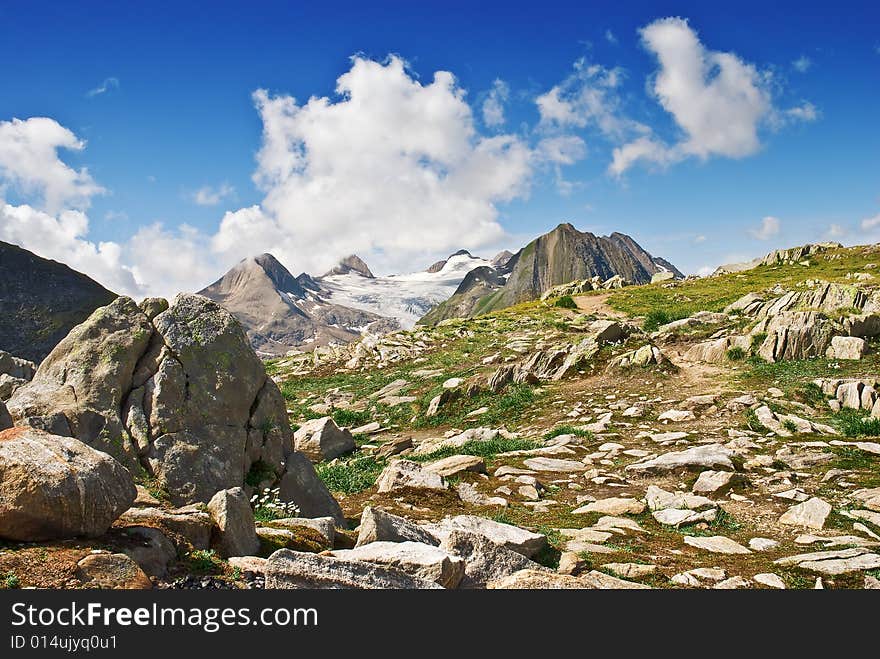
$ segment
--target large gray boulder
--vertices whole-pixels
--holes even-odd
[[[409,541],[432,545],[439,545],[439,540],[425,528],[407,520],[378,508],[367,506],[362,512],[356,547],[372,543],[385,541],[390,542],[405,542]]]
[[[318,475],[309,459],[300,452],[294,452],[288,456],[284,475],[281,480],[279,496],[281,500],[287,503],[294,503],[299,509],[301,516],[311,518],[328,516],[333,518],[339,526],[346,528],[347,524],[341,508]]]
[[[758,349],[758,355],[769,362],[788,360],[798,360],[824,356],[831,344],[834,336],[843,331],[841,327],[820,312],[812,311],[783,311],[762,321],[752,331],[752,335],[767,334],[765,338]]]
[[[292,439],[283,398],[249,344],[243,330],[233,316],[217,304],[199,295],[179,294],[169,306],[164,300],[148,299],[139,306],[125,296],[95,311],[85,322],[74,328],[40,365],[32,382],[18,388],[7,404],[16,425],[29,425],[73,437],[114,456],[134,473],[146,472],[158,480],[176,505],[209,501],[217,491],[243,485],[245,476],[254,464],[281,475],[285,454],[292,450]]]
[[[355,444],[353,436],[349,430],[344,428],[340,429],[330,416],[304,422],[294,434],[294,446],[296,450],[301,452],[314,462],[328,461],[355,450]]]
[[[5,374],[15,378],[28,381],[32,379],[36,371],[37,366],[34,362],[17,357],[5,351],[0,350],[0,374]]]
[[[438,589],[442,587],[432,580],[409,575],[398,569],[355,560],[349,560],[283,549],[275,552],[267,560],[265,566],[265,587],[277,589]]]
[[[0,430],[4,430],[13,426],[13,422],[12,418],[7,409],[4,403],[0,400]]]
[[[104,534],[110,526],[135,500],[136,490],[130,472],[108,455],[96,450],[73,438],[57,436],[32,428],[23,427],[8,429],[0,433],[0,538],[19,541],[37,541],[71,538],[81,536],[96,537]]]
[[[453,556],[433,545],[409,541],[401,542],[383,542],[379,541],[360,546],[354,549],[333,551],[332,555],[338,558],[361,561],[395,568],[413,576],[433,581],[448,589],[456,588],[464,575],[464,561],[459,557]]]
[[[492,541],[484,536],[454,529],[440,544],[440,549],[465,561],[465,573],[458,587],[468,589],[485,588],[489,582],[499,580],[523,569],[542,570],[546,569],[522,555]]]

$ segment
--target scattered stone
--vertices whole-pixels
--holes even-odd
[[[652,564],[630,563],[609,563],[602,566],[605,569],[610,570],[620,577],[626,579],[635,579],[642,578],[656,574],[658,570],[658,566]]]
[[[127,536],[133,541],[139,544],[125,548],[124,553],[134,560],[147,575],[159,578],[166,576],[168,564],[177,558],[178,553],[173,543],[158,529],[140,526],[131,526],[124,529]]]
[[[452,477],[457,476],[466,472],[479,473],[486,473],[486,467],[484,459],[478,456],[464,455],[454,455],[425,465],[425,469],[444,477]]]
[[[755,538],[751,538],[748,543],[750,548],[755,551],[767,551],[779,545],[778,541],[771,539],[757,537]]]
[[[305,421],[294,434],[295,449],[301,452],[314,462],[328,461],[355,450],[356,446],[351,432],[346,429],[340,429],[331,417],[322,418]]]
[[[645,509],[645,503],[631,498],[619,498],[613,497],[592,502],[572,511],[573,514],[600,513],[610,515],[633,514],[641,514]]]
[[[719,444],[709,444],[690,448],[683,451],[666,453],[654,458],[627,465],[624,470],[640,473],[659,474],[685,470],[698,471],[706,469],[716,470],[720,469],[734,471],[735,467],[731,459],[735,453]]]
[[[338,503],[330,493],[326,486],[318,476],[310,460],[300,452],[293,452],[287,458],[286,469],[279,486],[279,496],[282,502],[295,504],[303,517],[314,518],[326,516],[331,516],[342,528],[347,526],[344,515]]]
[[[716,495],[716,496],[724,494],[733,489],[746,486],[748,484],[748,480],[745,475],[734,472],[726,471],[702,471],[691,489],[696,494]]]
[[[835,336],[831,339],[831,343],[826,352],[826,358],[830,359],[853,360],[860,360],[867,352],[867,344],[864,339],[853,336]]]
[[[695,420],[694,412],[690,410],[678,410],[672,409],[663,413],[658,416],[658,421],[666,421],[679,422]]]
[[[547,538],[542,534],[529,531],[516,526],[495,521],[487,518],[471,515],[461,515],[449,518],[445,518],[438,523],[426,525],[427,530],[436,537],[442,540],[446,538],[454,531],[460,531],[481,536],[496,544],[530,558],[542,551],[547,545]]]
[[[777,575],[773,573],[763,573],[753,576],[753,581],[771,588],[780,589],[786,589],[784,581]]]
[[[356,547],[380,541],[399,542],[409,541],[426,544],[439,545],[439,540],[425,528],[378,508],[367,506],[362,512]]]
[[[524,465],[530,469],[535,471],[554,472],[568,472],[585,471],[588,467],[584,463],[572,460],[548,458],[544,457],[528,458],[524,461]]]
[[[381,493],[398,491],[406,488],[428,490],[444,490],[448,488],[446,481],[438,474],[425,468],[419,463],[408,460],[396,460],[385,467],[376,481],[377,492]]]
[[[804,554],[779,559],[773,562],[779,565],[795,565],[800,568],[829,575],[834,575],[880,568],[880,554],[873,553],[863,548],[848,548],[850,549],[834,550]]]
[[[562,589],[589,589],[594,587],[588,582],[566,573],[556,573],[544,570],[528,569],[522,569],[511,574],[488,582],[486,586],[487,589],[525,589],[529,590]]]
[[[484,536],[460,530],[452,530],[440,545],[440,549],[459,557],[465,561],[465,573],[459,585],[460,588],[485,588],[489,582],[496,581],[524,569],[544,571],[543,567],[520,554],[496,543]]]
[[[96,553],[86,556],[77,563],[75,575],[85,588],[138,590],[151,589],[152,583],[149,578],[133,559],[125,554]]]
[[[822,529],[828,516],[832,509],[831,505],[819,498],[815,497],[798,504],[791,508],[779,518],[779,523],[789,525],[806,527],[816,529]]]
[[[708,537],[694,536],[685,536],[684,541],[687,545],[714,553],[729,554],[747,554],[752,552],[750,550],[736,542],[724,536],[712,536]]]

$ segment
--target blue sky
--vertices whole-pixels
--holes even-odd
[[[271,250],[293,271],[318,271],[350,250],[360,252],[376,271],[417,269],[462,245],[487,255],[502,247],[515,248],[564,220],[596,233],[626,232],[688,273],[806,241],[872,242],[880,239],[880,31],[880,8],[840,2],[813,9],[801,3],[736,3],[721,9],[705,2],[505,3],[330,3],[155,3],[133,8],[126,3],[6,2],[0,5],[0,54],[7,63],[0,100],[0,174],[0,237],[83,270],[119,292],[171,294],[176,288],[199,288],[249,252]],[[337,78],[350,73],[352,103],[335,93]],[[708,68],[694,80],[691,60],[697,55]],[[10,150],[24,139],[38,145],[21,155]],[[642,157],[614,156],[635,143]],[[42,116],[55,124],[11,124]],[[455,78],[432,86],[437,70]],[[728,83],[712,86],[718,74],[730,74]],[[310,97],[328,98],[301,112]],[[406,63],[395,72],[389,54]]]

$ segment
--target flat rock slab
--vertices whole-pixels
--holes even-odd
[[[814,497],[792,507],[779,518],[779,523],[789,525],[805,527],[815,529],[822,529],[828,516],[832,510],[832,506],[820,498]]]
[[[558,459],[543,457],[528,458],[524,461],[524,465],[533,471],[556,472],[570,472],[585,471],[588,467],[584,463],[574,460]]]
[[[626,471],[650,474],[658,474],[689,470],[694,471],[701,471],[706,469],[735,471],[735,465],[731,459],[735,454],[730,450],[718,443],[692,447],[682,451],[665,453],[655,458],[626,466]]]
[[[386,466],[376,481],[377,489],[379,493],[391,492],[405,488],[433,490],[445,490],[448,486],[445,480],[438,474],[424,468],[421,464],[407,460],[397,460]]]
[[[593,585],[587,581],[573,575],[530,569],[523,569],[501,578],[490,581],[487,585],[487,589],[516,589],[535,590],[558,589],[594,589]]]
[[[645,509],[645,504],[637,499],[613,497],[592,502],[572,511],[573,514],[599,513],[609,515],[634,514],[641,514]]]
[[[401,542],[410,541],[427,544],[436,545],[440,542],[429,530],[402,517],[397,516],[378,508],[367,506],[362,513],[356,547],[379,541]]]
[[[281,549],[271,555],[265,563],[265,588],[284,589],[438,589],[442,588],[436,582],[409,575],[398,569],[360,561],[351,561],[327,556]]]
[[[485,538],[496,544],[530,558],[544,549],[548,543],[546,537],[542,534],[529,531],[516,526],[473,515],[461,515],[450,518],[446,518],[435,524],[425,525],[424,529],[442,540],[449,536],[454,531],[458,531],[475,534]]]
[[[425,469],[444,477],[450,477],[459,475],[466,472],[481,473],[486,473],[486,467],[484,459],[478,456],[464,455],[454,455],[425,465]]]
[[[688,545],[700,549],[714,553],[729,554],[747,554],[752,553],[749,549],[729,538],[722,536],[712,536],[708,537],[694,536],[684,536],[684,542]]]
[[[485,588],[488,583],[496,581],[524,569],[543,571],[543,567],[520,554],[494,542],[483,536],[454,529],[443,541],[439,548],[465,560],[465,574],[460,583],[460,588]]]
[[[797,555],[776,560],[774,564],[785,565],[795,565],[801,568],[829,575],[834,575],[880,568],[880,555],[861,548],[851,548],[849,549],[824,551]]]
[[[362,561],[396,568],[412,576],[433,581],[446,588],[456,588],[464,575],[464,560],[457,556],[453,556],[433,545],[406,541],[404,542],[374,542],[349,550],[339,550],[331,552],[332,556],[348,560]]]

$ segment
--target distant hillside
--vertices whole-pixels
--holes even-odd
[[[55,261],[42,258],[16,245],[0,242],[0,348],[14,355],[39,363],[72,328],[83,321],[97,308],[108,304],[118,296],[87,276]]]
[[[446,318],[467,317],[511,306],[526,301],[538,299],[544,291],[557,285],[596,276],[604,280],[616,275],[634,284],[648,283],[656,272],[671,271],[676,278],[683,278],[682,274],[669,262],[651,255],[626,234],[616,233],[601,237],[588,232],[581,232],[567,222],[531,242],[499,267],[465,281],[451,298],[429,312],[420,322],[424,324],[435,324]]]

